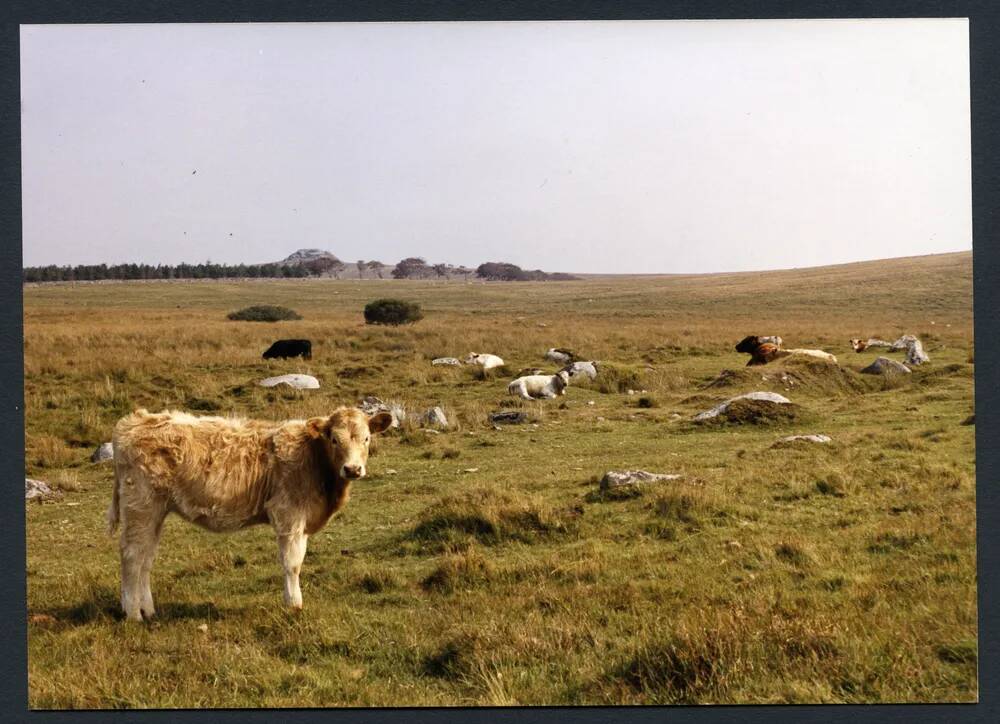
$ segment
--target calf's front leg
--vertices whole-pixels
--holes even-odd
[[[299,579],[301,567],[306,552],[307,542],[307,534],[300,528],[288,534],[278,534],[279,560],[285,573],[284,600],[285,604],[295,609],[301,609],[303,605]]]

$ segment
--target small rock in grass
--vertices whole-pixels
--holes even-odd
[[[95,463],[113,459],[113,447],[111,442],[105,442],[98,447],[91,456],[90,460]]]
[[[474,473],[479,471],[479,467],[473,467],[475,468],[469,468],[463,469],[464,474],[465,473]]]
[[[831,438],[824,434],[809,434],[807,435],[794,435],[782,438],[777,442],[782,443],[789,443],[799,441],[804,441],[818,443],[827,443],[831,442]]]
[[[462,362],[458,359],[453,357],[444,357],[440,358],[432,359],[431,364],[437,366],[443,365],[448,366],[460,366]]]
[[[513,410],[511,411],[500,411],[489,414],[489,421],[495,424],[519,424],[527,422],[528,418],[527,414],[520,411]]]
[[[886,357],[878,357],[874,362],[860,371],[864,374],[910,374],[911,370],[905,365],[899,362]]]
[[[25,480],[25,500],[29,500],[33,499],[44,500],[56,497],[60,497],[59,493],[50,488],[48,484],[43,481],[27,478]]]
[[[300,374],[288,374],[261,380],[258,384],[264,387],[274,387],[278,385],[284,384],[296,389],[319,389],[320,385],[318,380],[314,377],[310,375]]]
[[[437,406],[426,411],[422,417],[424,424],[433,426],[448,427],[449,423],[447,418],[442,408]]]
[[[713,418],[725,412],[734,401],[741,400],[754,400],[782,404],[790,404],[790,400],[779,394],[771,392],[761,391],[755,391],[731,398],[708,410],[698,414],[694,417],[694,421],[701,421]]]
[[[606,490],[628,486],[637,485],[646,483],[680,479],[683,475],[675,474],[661,474],[640,470],[626,470],[624,471],[609,471],[601,478],[600,485],[600,490]]]
[[[207,633],[208,631],[208,625],[204,623],[203,624],[198,625],[197,630],[203,633]]]

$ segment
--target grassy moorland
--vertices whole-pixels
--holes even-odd
[[[971,254],[963,253],[822,268],[762,273],[590,279],[567,283],[316,281],[89,284],[25,288],[26,468],[64,491],[60,500],[27,506],[30,705],[34,707],[178,707],[976,701],[977,695],[974,425],[973,354]],[[119,616],[117,543],[103,532],[111,485],[111,465],[88,461],[119,416],[139,406],[280,419],[325,413],[368,394],[404,402],[411,411],[441,404],[454,426],[438,436],[408,426],[381,439],[348,507],[311,540],[303,571],[304,612],[283,611],[275,544],[266,526],[220,537],[169,517],[152,579],[160,618],[150,624],[127,624]],[[509,372],[545,364],[543,352],[562,345],[606,363],[596,384],[571,387],[559,401],[520,403],[504,394]],[[694,426],[692,415],[736,393],[760,389],[781,392],[798,405],[796,420],[767,424]],[[878,353],[852,353],[848,338],[905,334],[918,334],[933,360],[904,379],[884,380],[856,373]],[[746,334],[781,334],[787,346],[819,347],[838,354],[841,368],[791,361],[753,369],[731,348]],[[427,318],[402,329],[364,326],[363,304],[387,293],[422,303]],[[607,470],[623,467],[684,474],[684,480],[651,485],[635,495],[601,496],[595,480]],[[496,352],[508,362],[508,374],[479,379],[470,368],[432,368],[431,357]],[[226,312],[257,302],[292,306],[304,319],[270,324],[226,321]],[[265,362],[259,354],[281,336],[312,338],[314,359]],[[267,390],[253,384],[264,376],[294,371],[317,375],[323,388],[304,392]],[[534,422],[493,430],[486,413],[502,407],[525,409]],[[832,436],[830,444],[775,445],[782,436],[817,432]]]

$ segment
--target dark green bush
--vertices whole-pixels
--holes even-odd
[[[270,305],[256,305],[232,312],[227,315],[228,319],[238,321],[255,321],[274,322],[284,320],[296,320],[301,319],[301,316],[293,310],[285,307]]]
[[[368,303],[364,309],[364,316],[367,324],[382,324],[397,325],[416,322],[423,318],[419,304],[396,299],[379,299]]]

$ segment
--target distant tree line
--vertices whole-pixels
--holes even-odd
[[[479,265],[475,270],[462,266],[453,266],[449,264],[439,264],[429,265],[422,257],[412,257],[401,260],[392,270],[392,277],[398,279],[422,279],[445,278],[450,276],[459,275],[467,279],[474,274],[479,279],[491,281],[563,281],[576,280],[579,278],[566,273],[547,273],[540,270],[525,270],[514,264],[499,262],[490,262]]]
[[[54,265],[23,268],[23,282],[34,282],[125,280],[217,279],[230,278],[299,278],[331,275],[338,278],[347,266],[335,257],[329,256],[296,263],[240,264],[234,265],[213,263],[166,265],[135,264],[58,266]],[[391,276],[396,279],[435,279],[461,276],[467,280],[473,275],[482,280],[495,281],[564,281],[578,279],[573,275],[562,273],[547,273],[540,270],[524,270],[514,264],[498,262],[483,263],[475,269],[447,264],[428,264],[423,258],[411,257],[402,260],[391,269]],[[380,262],[359,260],[357,264],[358,278],[368,271],[381,279],[387,266]]]
[[[66,266],[53,265],[23,268],[23,282],[89,281],[110,280],[207,279],[238,278],[300,278],[318,275],[305,264],[282,264],[274,263],[249,265],[245,264],[231,265],[206,262],[200,264],[154,265],[133,263],[110,265],[105,264]]]
[[[554,273],[549,273],[538,270],[523,270],[518,266],[510,263],[494,262],[490,262],[479,265],[476,270],[476,276],[484,280],[497,281],[562,281],[579,280],[575,275],[560,272]]]

